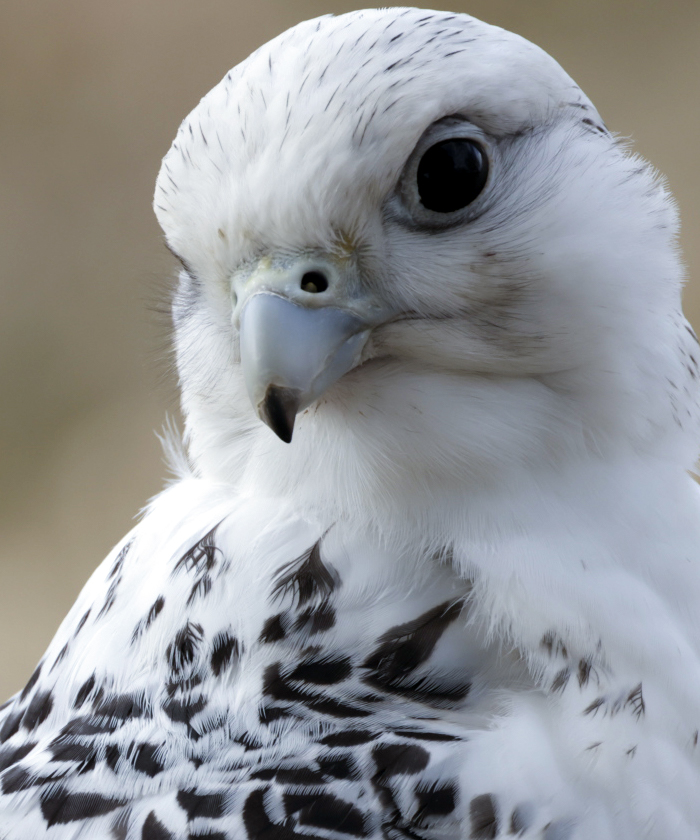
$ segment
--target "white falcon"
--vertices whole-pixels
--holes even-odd
[[[698,343],[681,312],[676,210],[662,179],[609,132],[592,104],[554,60],[526,40],[464,15],[393,7],[318,18],[283,33],[232,70],[187,117],[161,167],[154,205],[169,246],[183,264],[172,308],[189,464],[92,576],[26,687],[0,711],[0,836],[5,840],[355,840],[535,840],[698,840],[700,831],[700,495],[689,472],[698,453]]]

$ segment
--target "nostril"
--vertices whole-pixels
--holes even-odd
[[[313,293],[318,293],[326,291],[328,287],[328,281],[326,277],[322,272],[316,271],[308,271],[310,272],[305,272],[301,279],[301,289],[306,292]]]

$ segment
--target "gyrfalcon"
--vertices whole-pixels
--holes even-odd
[[[0,836],[6,840],[305,840],[493,840],[691,840],[700,838],[700,495],[689,472],[699,452],[698,341],[682,314],[677,212],[663,180],[607,129],[594,106],[552,58],[522,38],[461,14],[392,7],[317,18],[283,33],[229,72],[183,122],[158,176],[154,210],[181,268],[173,299],[174,342],[186,425],[178,476],[92,576],[28,683],[0,712]]]

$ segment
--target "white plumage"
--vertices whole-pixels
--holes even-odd
[[[552,59],[527,41],[464,15],[394,8],[310,20],[277,37],[231,71],[183,122],[158,179],[154,206],[170,247],[184,265],[172,306],[190,465],[93,575],[26,688],[0,710],[0,838],[155,840],[208,837],[220,840],[526,838],[545,840],[687,840],[700,837],[700,498],[689,472],[698,454],[698,344],[681,311],[676,208],[658,175],[608,132],[586,96]]]

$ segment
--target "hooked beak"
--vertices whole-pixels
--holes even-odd
[[[377,323],[376,314],[378,307],[372,305],[366,295],[352,294],[347,276],[331,262],[325,260],[320,271],[318,259],[313,262],[314,269],[310,272],[308,260],[300,261],[282,270],[272,270],[268,264],[238,283],[238,302],[235,312],[239,319],[241,364],[249,397],[258,416],[285,442],[291,442],[296,415],[314,402],[335,382],[358,364],[372,327]],[[328,284],[321,292],[303,280],[314,275]]]

